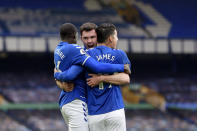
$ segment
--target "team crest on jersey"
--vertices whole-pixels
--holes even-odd
[[[83,55],[90,56],[83,50],[85,49],[80,49],[80,53]]]
[[[86,54],[87,53],[83,50],[85,49],[80,49],[80,53],[82,54]]]

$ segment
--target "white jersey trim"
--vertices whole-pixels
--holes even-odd
[[[83,67],[85,63],[90,56],[87,56],[87,57],[82,64]]]

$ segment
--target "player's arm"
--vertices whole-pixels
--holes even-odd
[[[81,47],[77,46],[72,46],[69,51],[73,51],[68,54],[66,55],[68,55],[73,59],[72,64],[75,65],[80,65],[84,67],[91,72],[98,74],[99,73],[107,74],[111,74],[115,72],[122,72],[127,71],[129,74],[129,72],[124,64],[113,64],[105,63],[101,63],[97,61],[93,58],[87,54],[88,53],[84,51]]]
[[[130,74],[130,69],[126,66],[128,66],[127,64],[123,65],[125,64],[118,64],[102,63],[97,61],[93,58],[92,57],[88,57],[86,61],[84,62],[83,66],[89,70],[90,71],[94,73],[99,74],[97,73],[109,74],[116,72],[125,72]]]
[[[62,82],[58,80],[55,80],[57,86],[61,89],[67,92],[71,92],[74,88],[74,83]]]
[[[57,86],[61,89],[67,92],[71,92],[74,88],[74,83],[70,82],[63,82],[63,80],[68,80],[67,74],[64,76],[60,76],[63,75],[65,74],[63,73],[62,74],[59,72],[58,71],[55,67],[54,69],[54,76],[56,76],[58,77],[55,77],[55,81]],[[57,79],[59,79],[59,78],[60,77],[61,81]],[[67,72],[68,73],[70,72],[65,71],[65,73]],[[56,74],[58,75],[55,75]]]
[[[79,47],[78,48],[71,46],[72,49],[75,53],[72,55],[69,54],[72,54],[67,52],[71,59],[73,55],[74,57],[73,58],[73,64],[80,64],[85,67],[90,71],[94,73],[103,73],[107,74],[117,72],[124,72],[124,71],[128,73],[129,75],[131,71],[128,64],[117,64],[101,63],[97,61],[93,58],[88,55],[84,50]],[[54,74],[55,79],[62,81],[70,81],[75,79],[82,71],[83,70],[82,67],[73,65],[72,67],[67,70],[63,72],[60,73],[60,72]],[[71,50],[71,49],[69,50],[70,52]],[[80,48],[80,52],[79,50]]]
[[[54,76],[57,86],[67,92],[69,92],[73,90],[74,88],[74,83],[68,81],[71,81],[75,79],[83,70],[84,69],[80,66],[74,65],[72,66],[67,70],[63,72],[58,72],[55,67],[54,72]],[[65,82],[66,81],[68,82]]]
[[[75,65],[71,66],[68,70],[66,70],[63,72],[58,72],[55,68],[54,71],[54,78],[60,81],[65,81],[63,82],[67,81],[66,82],[72,81],[77,78],[77,77],[83,70],[83,68],[82,67],[77,65]]]
[[[122,66],[123,66],[123,70],[128,73],[130,73],[130,68],[128,68],[129,66],[125,64],[126,65],[120,64],[114,64],[104,63],[98,62],[92,58],[89,58],[85,63],[87,64],[83,65],[88,68],[88,69],[94,73],[114,73],[114,71],[119,70],[117,71],[121,71]],[[54,74],[54,78],[61,81],[68,81],[66,82],[74,80],[83,70],[82,66],[74,65],[72,66],[68,69],[63,72],[55,72]]]
[[[127,74],[123,73],[121,73],[113,75],[97,76],[90,78],[87,80],[87,84],[91,86],[92,87],[99,84],[101,82],[105,82],[118,85],[127,84],[130,82],[130,78],[128,74],[131,74],[131,70],[130,69],[131,65],[129,60],[125,52],[124,52],[120,50],[119,51],[119,59],[120,59],[123,61],[121,62],[125,64],[125,67],[123,68],[127,69],[128,73],[127,71]]]
[[[113,75],[102,75],[94,74],[90,74],[88,75],[92,77],[87,79],[87,84],[92,87],[97,86],[95,85],[99,85],[100,82],[104,82],[112,84],[119,85],[129,84],[130,82],[130,78],[128,74],[124,73],[117,73]]]

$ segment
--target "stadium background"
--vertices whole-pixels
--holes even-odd
[[[42,0],[38,1],[30,0],[1,0],[0,3],[0,131],[59,131],[66,130],[65,126],[57,105],[58,98],[60,90],[55,85],[53,78],[53,51],[59,40],[58,33],[59,26],[65,22],[70,22],[74,24],[78,27],[83,23],[89,21],[98,24],[105,22],[113,22],[118,28],[119,38],[118,47],[127,53],[132,65],[131,83],[122,88],[123,95],[125,100],[126,108],[127,130],[130,131],[197,131],[197,97],[197,67],[197,54],[197,16],[195,15],[197,11],[197,2],[193,0],[188,1],[184,0],[161,0],[157,1],[153,0],[79,0]],[[78,44],[82,45],[80,40]]]

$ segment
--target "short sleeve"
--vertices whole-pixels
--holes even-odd
[[[68,54],[72,59],[72,65],[82,65],[82,67],[90,56],[85,52],[83,48],[77,45],[73,44],[71,45],[69,50],[70,54]]]
[[[128,59],[127,55],[124,51],[120,50],[119,49],[121,59],[122,59],[123,64],[131,64],[129,59]]]

